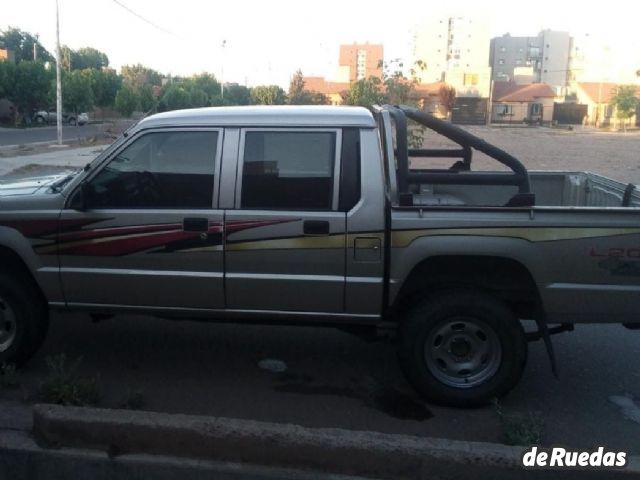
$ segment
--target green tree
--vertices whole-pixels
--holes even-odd
[[[626,133],[626,124],[628,119],[634,116],[639,102],[637,95],[637,87],[633,85],[623,85],[618,87],[616,93],[611,99],[610,105],[615,109],[617,118],[623,121],[623,129]]]
[[[62,93],[63,105],[65,110],[76,113],[85,112],[91,110],[95,103],[95,98],[92,86],[92,81],[91,70],[76,70],[69,72],[64,72],[61,78]]]
[[[385,96],[383,90],[383,84],[380,78],[372,76],[367,79],[362,79],[355,82],[351,83],[350,88],[344,99],[344,103],[351,105],[357,105],[370,108],[372,105],[385,103]]]
[[[106,54],[92,47],[85,47],[77,50],[73,59],[71,66],[72,69],[84,69],[91,68],[100,70],[109,66],[109,60]]]
[[[221,92],[221,88],[220,84],[212,74],[206,73],[202,73],[185,80],[183,84],[191,93],[193,97],[194,106],[207,106],[211,104],[219,105],[223,102],[220,97]],[[198,90],[206,94],[206,103],[202,104],[203,98],[201,94]]]
[[[285,105],[286,97],[285,91],[280,87],[276,85],[270,85],[268,86],[258,86],[251,89],[250,96],[252,104],[263,105]]]
[[[36,108],[46,106],[50,88],[53,78],[52,72],[46,69],[42,63],[30,61],[23,61],[16,65],[14,77],[15,81],[12,96],[8,97],[16,106],[19,112],[29,117],[32,110]]]
[[[157,100],[154,91],[153,86],[148,84],[144,84],[139,87],[137,91],[138,98],[140,110],[144,113],[154,111],[157,105]]]
[[[115,109],[121,114],[126,117],[130,117],[133,113],[138,107],[138,98],[135,91],[131,87],[127,85],[123,85],[121,89],[117,93],[115,99]]]
[[[223,104],[226,105],[249,105],[250,101],[250,90],[246,87],[242,85],[236,84],[225,84]]]
[[[103,108],[114,106],[116,96],[122,85],[122,79],[113,69],[105,69],[101,70],[91,69],[90,73],[92,81],[92,87],[96,106]]]
[[[34,43],[35,45],[37,61],[44,63],[52,61],[53,57],[40,43],[37,38],[27,32],[14,27],[10,27],[5,30],[0,32],[0,43],[6,48],[14,52],[16,64],[22,61],[34,61]]]
[[[161,99],[162,105],[162,110],[174,110],[191,108],[192,105],[191,100],[191,96],[189,90],[179,83],[170,83],[164,92]]]
[[[6,61],[0,61],[0,99],[5,97],[9,98],[13,97],[15,89],[16,64],[12,62]]]
[[[193,87],[189,89],[190,107],[193,108],[205,107],[209,106],[209,98],[207,94],[202,88]]]

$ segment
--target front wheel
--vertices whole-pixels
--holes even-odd
[[[0,364],[11,364],[22,365],[34,354],[44,340],[48,327],[48,312],[43,302],[39,300],[37,292],[28,280],[4,273],[0,273]]]
[[[400,364],[410,383],[430,402],[459,407],[468,407],[481,405],[505,394],[515,386],[522,374],[527,359],[527,344],[523,328],[518,320],[502,302],[490,295],[474,290],[459,289],[436,293],[419,303],[407,312],[400,327],[398,353]]]

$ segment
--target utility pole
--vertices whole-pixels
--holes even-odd
[[[33,60],[36,61],[37,61],[37,45],[39,40],[39,36],[37,33],[35,36],[35,41],[33,44]]]
[[[58,0],[56,0],[56,99],[57,97],[56,105],[57,113],[56,111],[57,129],[57,141],[58,145],[62,145],[62,105],[61,82],[61,70],[60,72],[61,55],[59,33],[59,9]]]
[[[222,53],[221,58],[222,56],[221,69],[220,87],[221,89],[221,99],[225,98],[224,97],[224,55],[226,43],[226,40],[223,40],[221,45],[222,49]]]

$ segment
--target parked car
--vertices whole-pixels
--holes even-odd
[[[40,110],[35,113],[34,118],[35,122],[39,124],[49,124],[57,122],[57,109],[51,109],[49,110]],[[74,114],[75,113],[62,112],[62,122],[71,125],[82,125],[88,123],[88,116],[86,113]]]
[[[144,313],[159,317],[330,326],[368,337],[397,335],[398,361],[411,384],[429,401],[458,406],[479,405],[508,392],[520,379],[526,362],[528,341],[544,339],[553,363],[550,334],[571,330],[576,323],[623,323],[630,328],[640,327],[640,195],[634,187],[587,172],[529,171],[516,158],[455,126],[408,107],[384,106],[372,113],[361,107],[223,107],[167,112],[142,119],[85,168],[70,175],[0,183],[0,363],[24,363],[35,353],[46,335],[49,310],[80,311],[102,316],[121,312]],[[414,121],[446,137],[460,147],[408,148],[408,121]],[[497,168],[492,172],[471,170],[474,150],[494,159]],[[451,167],[410,168],[409,158],[450,160]],[[525,333],[522,320],[534,320],[538,329]]]

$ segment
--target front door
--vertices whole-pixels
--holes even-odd
[[[234,208],[226,210],[225,285],[227,308],[236,310],[281,311],[340,313],[344,311],[345,265],[345,213],[338,211],[338,177],[340,158],[341,133],[339,129],[252,129],[241,129],[239,137],[240,147],[236,177]]]
[[[161,309],[224,309],[222,236],[223,228],[223,214],[214,202],[222,147],[222,129],[163,129],[140,133],[100,165],[87,181],[83,190],[74,192],[71,198],[84,192],[84,211],[67,208],[62,211],[58,245],[60,272],[66,300],[70,305],[88,305],[157,307]]]

